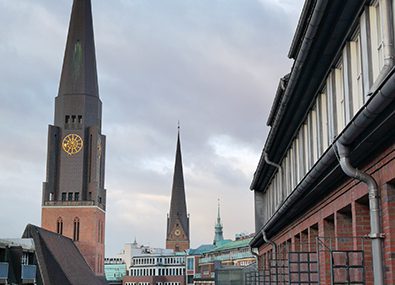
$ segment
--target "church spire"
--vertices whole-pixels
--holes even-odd
[[[98,89],[95,49],[91,5],[91,0],[74,0],[71,16],[67,41],[61,77],[59,89],[59,96],[66,95],[82,95],[99,96]]]
[[[42,227],[46,229],[72,238],[92,270],[98,275],[104,275],[104,267],[106,191],[104,186],[106,138],[101,132],[102,114],[102,103],[98,95],[98,88],[91,6],[91,0],[74,0],[72,10],[58,94],[55,101],[54,125],[49,125],[48,134],[47,180],[43,183],[42,208]]]
[[[218,198],[218,206],[217,221],[215,226],[215,230],[214,245],[217,245],[217,243],[223,240],[223,227],[221,222],[220,211],[220,201]]]
[[[172,248],[176,251],[184,250],[189,248],[189,219],[187,212],[185,192],[182,160],[180,138],[180,128],[178,124],[178,129],[176,153],[174,170],[172,192],[171,196],[170,211],[168,218],[167,231],[166,248]]]

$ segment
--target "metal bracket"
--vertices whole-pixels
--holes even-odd
[[[385,238],[385,234],[383,233],[377,233],[373,234],[372,233],[368,234],[368,237],[371,239],[383,239]]]

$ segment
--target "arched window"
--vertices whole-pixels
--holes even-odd
[[[73,225],[74,223],[73,239],[75,241],[79,241],[79,237],[80,223],[80,219],[77,217],[75,217]]]
[[[57,220],[57,233],[59,234],[63,234],[63,221],[61,217],[60,216]]]

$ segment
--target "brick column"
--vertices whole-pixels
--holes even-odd
[[[300,249],[301,251],[305,251],[305,252],[309,250],[309,244],[308,233],[308,229],[305,229],[307,230],[301,232],[300,235]]]
[[[320,261],[320,284],[331,284],[331,275],[330,254],[328,249],[320,245],[320,257],[319,255]],[[334,237],[334,215],[320,221],[318,227],[318,232],[320,237],[326,237],[324,238]],[[330,245],[331,240],[325,239],[322,241],[329,247],[334,245]]]
[[[317,224],[310,227],[309,228],[308,238],[309,240],[309,251],[312,252],[316,252],[317,250],[317,246],[318,228],[318,224]]]
[[[296,252],[299,251],[300,251],[300,234],[295,235],[292,239],[292,251]]]
[[[384,244],[384,258],[386,277],[386,284],[395,284],[395,182],[384,184],[381,188],[382,215],[382,225],[383,231],[385,235]]]
[[[352,203],[353,221],[353,235],[357,237],[362,237],[367,236],[370,232],[370,214],[368,202],[368,198],[366,195],[363,199],[364,203],[355,201]],[[354,250],[364,250],[365,268],[365,272],[366,284],[373,284],[373,272],[371,244],[371,240],[367,239],[359,238],[354,239]]]
[[[353,248],[353,239],[351,238],[353,234],[352,231],[352,223],[351,206],[343,212],[340,211],[335,213],[335,223],[336,249],[341,250],[352,250]],[[350,210],[350,212],[347,211]]]

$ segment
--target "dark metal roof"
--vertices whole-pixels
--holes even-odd
[[[68,35],[59,89],[59,96],[62,95],[84,94],[94,96],[99,96],[97,76],[94,38],[91,7],[91,0],[74,0],[71,16]]]
[[[186,202],[184,182],[183,171],[182,159],[180,141],[180,134],[178,130],[176,153],[173,180],[170,209],[168,225],[167,231],[167,235],[169,235],[171,231],[178,222],[179,221],[187,237],[189,238],[189,223],[188,219]]]
[[[304,121],[316,96],[324,84],[324,80],[337,59],[338,53],[351,33],[351,29],[362,10],[366,1],[362,0],[354,1],[333,0],[329,1],[321,0],[322,5],[321,10],[315,13],[320,14],[320,18],[314,24],[310,24],[313,31],[309,35],[310,39],[300,38],[299,41],[306,41],[306,46],[301,46],[301,50],[299,51],[288,82],[287,87],[283,94],[279,93],[280,98],[274,116],[271,120],[271,128],[265,144],[264,149],[268,154],[270,160],[276,163],[280,162],[286,153],[293,138]],[[276,169],[266,164],[262,155],[253,178],[250,189],[258,191],[265,191]],[[305,15],[306,19],[313,19],[313,15]],[[301,25],[306,25],[306,22],[302,22]],[[315,12],[309,10],[311,14]]]
[[[101,278],[96,276],[90,268],[72,240],[62,235],[54,233],[33,225],[27,225],[22,238],[32,238],[34,241],[36,252],[36,257],[41,277],[44,285],[62,284],[63,285],[81,285],[85,284],[94,285],[101,285],[108,284]]]

